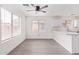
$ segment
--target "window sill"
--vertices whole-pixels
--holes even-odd
[[[13,39],[13,38],[18,36],[22,34],[20,34],[6,39],[5,40],[1,40],[1,44],[2,44]]]

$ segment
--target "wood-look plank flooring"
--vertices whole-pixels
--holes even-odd
[[[27,39],[17,47],[12,51],[8,54],[11,55],[70,55],[70,53],[64,48],[62,46],[52,39],[47,39],[49,40],[45,39]]]

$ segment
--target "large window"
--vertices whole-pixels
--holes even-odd
[[[20,29],[21,25],[21,18],[15,15],[13,15],[13,36],[15,36],[21,33],[21,27]]]
[[[3,8],[1,8],[1,40],[5,40],[9,38],[13,37],[20,34],[21,32],[21,24],[20,21],[21,23],[21,18],[18,16],[17,16]]]
[[[4,40],[11,37],[11,12],[8,11],[2,8],[1,9],[1,36],[2,40]]]

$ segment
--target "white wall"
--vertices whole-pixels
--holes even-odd
[[[55,24],[53,18],[50,16],[44,17],[46,16],[28,16],[26,21],[26,25],[27,29],[26,28],[27,34],[27,38],[35,38],[33,39],[37,38],[40,39],[41,38],[48,39],[52,38],[52,35],[51,30],[53,25]],[[39,29],[39,32],[32,32],[32,21],[35,20],[40,20],[44,21],[44,28],[43,29]]]
[[[41,38],[48,39],[52,39],[52,33],[53,35],[52,31],[54,26],[62,26],[62,24],[64,20],[62,19],[65,17],[61,17],[61,14],[60,17],[62,18],[58,19],[56,17],[56,15],[52,16],[27,16],[26,21],[26,26],[27,30],[26,28],[27,33],[26,37],[27,35],[27,38],[35,38],[33,39],[37,38],[40,39]],[[43,29],[39,29],[39,32],[32,32],[32,21],[35,20],[40,20],[44,21],[44,28]]]
[[[18,11],[20,12],[17,12],[18,6],[16,10],[16,8],[11,6],[12,5],[8,6],[10,5],[3,5],[2,7],[6,8],[7,10],[9,7],[9,11],[13,12],[14,13],[15,11],[16,14],[21,16],[22,17],[21,22],[21,34],[7,40],[8,41],[2,42],[1,40],[0,45],[0,54],[3,55],[7,54],[11,51],[22,42],[24,41],[26,37],[25,36],[25,17],[21,15],[22,13],[19,9]],[[10,9],[11,7],[11,11]],[[13,7],[13,11],[12,9]],[[14,4],[14,6],[15,6],[15,5]],[[8,7],[8,8],[7,9],[7,7]]]

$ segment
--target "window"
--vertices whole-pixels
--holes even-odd
[[[37,21],[35,20],[33,21],[32,22],[32,32],[38,32],[44,29],[44,21],[38,20]]]
[[[15,36],[21,34],[21,17],[17,16],[3,8],[1,8],[1,40],[6,40],[7,39]]]
[[[13,15],[13,36],[15,36],[21,33],[21,27],[20,29],[21,25],[21,18],[15,15]]]
[[[74,24],[73,22],[74,26],[74,27],[79,28],[79,20],[74,20]]]
[[[3,40],[7,39],[11,37],[11,12],[8,11],[2,8],[1,9],[1,33],[2,37],[1,35],[1,40]]]
[[[38,24],[39,26],[38,21],[33,21],[32,24],[32,31],[34,32],[38,32]]]

